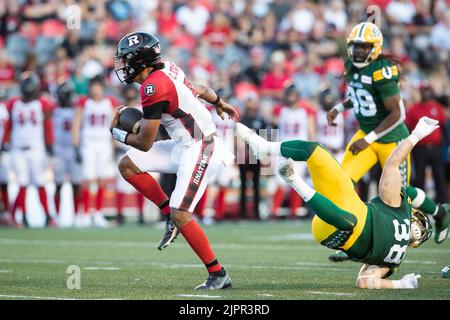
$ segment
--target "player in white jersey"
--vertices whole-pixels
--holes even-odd
[[[63,82],[57,88],[56,92],[58,103],[53,113],[53,126],[55,134],[54,156],[54,171],[56,187],[54,198],[56,211],[59,216],[60,210],[61,190],[63,184],[66,180],[70,182],[72,187],[74,215],[75,218],[78,213],[80,198],[81,168],[81,158],[77,157],[76,150],[72,141],[72,124],[75,114],[75,107],[73,99],[73,89],[69,82]]]
[[[143,107],[143,117],[138,135],[118,128],[118,112],[111,124],[112,137],[133,147],[121,160],[119,166],[122,176],[147,197],[146,190],[142,186],[145,172],[177,173],[176,185],[170,199],[171,219],[175,225],[205,265],[209,273],[208,279],[195,289],[223,289],[231,286],[231,279],[217,260],[202,229],[192,217],[192,212],[204,192],[207,185],[223,164],[230,165],[234,157],[226,149],[222,140],[216,136],[216,128],[208,111],[198,97],[215,106],[219,115],[226,113],[233,117],[237,114],[234,108],[226,103],[210,88],[190,84],[183,71],[174,64],[161,58],[161,51],[158,38],[150,34],[140,32],[127,35],[120,40],[115,57],[116,73],[120,81],[129,83],[134,82],[140,83],[141,103]],[[164,126],[172,139],[154,142],[160,124]]]
[[[37,187],[40,201],[46,215],[46,226],[52,226],[56,225],[54,221],[51,217],[49,211],[45,186],[45,169],[47,156],[53,156],[53,131],[51,118],[52,104],[47,100],[40,97],[40,81],[37,75],[32,73],[27,72],[21,75],[20,83],[21,97],[12,99],[8,105],[10,117],[3,141],[5,143],[10,143],[11,155],[11,161],[19,187],[19,191],[11,211],[12,216],[14,223],[18,226],[15,215],[17,208],[21,208],[23,213],[23,221],[25,226],[29,226],[26,214],[26,196],[27,186],[32,185]]]
[[[296,139],[315,140],[315,124],[314,111],[310,105],[305,100],[301,100],[300,94],[297,88],[293,85],[288,85],[284,91],[284,105],[281,109],[278,120],[279,134],[280,141]],[[291,217],[296,217],[300,207],[302,200],[294,190],[288,186],[284,180],[278,174],[275,179],[277,186],[273,199],[271,212],[273,217],[276,217],[285,197],[285,191],[290,190],[289,199],[290,211]],[[302,162],[296,162],[296,172],[303,177],[306,173],[306,165]],[[281,157],[279,160],[282,161]]]
[[[9,207],[9,200],[8,187],[10,168],[9,153],[5,150],[0,150],[0,192],[2,208],[0,212],[1,216],[0,220],[0,224],[8,224],[12,222],[7,220],[10,218]],[[0,141],[3,141],[3,139],[7,123],[9,119],[9,113],[7,108],[6,103],[3,102],[4,92],[0,92]]]
[[[340,162],[343,158],[346,143],[345,142],[345,120],[343,114],[339,114],[335,122],[337,126],[332,126],[328,125],[327,114],[336,103],[336,98],[329,88],[324,88],[319,95],[319,101],[321,109],[317,111],[316,120],[316,140],[321,144]]]
[[[90,80],[89,89],[89,97],[83,97],[78,101],[72,129],[73,139],[73,143],[78,150],[82,162],[82,181],[81,195],[84,208],[84,215],[80,215],[80,221],[75,222],[80,226],[89,226],[90,222],[93,222],[94,226],[107,228],[108,224],[102,213],[107,179],[111,179],[114,177],[113,154],[113,147],[109,129],[109,124],[119,103],[116,99],[104,96],[104,87],[101,79],[95,78]],[[95,184],[97,188],[95,199],[95,207],[94,214],[90,216],[90,202],[91,188]]]
[[[123,211],[125,198],[125,194],[132,194],[136,196],[136,201],[138,208],[138,224],[143,224],[145,223],[143,215],[144,203],[144,196],[135,190],[132,185],[125,180],[118,171],[116,178],[116,202],[117,214],[116,218],[119,225],[124,223]],[[122,97],[124,101],[124,106],[129,107],[134,107],[142,110],[139,100],[139,90],[134,84],[130,84],[123,87],[122,93]],[[117,162],[132,148],[120,142],[116,141],[115,150],[115,154]]]

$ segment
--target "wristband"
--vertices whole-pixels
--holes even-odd
[[[219,94],[218,95],[217,91],[214,91],[217,96],[217,99],[213,102],[211,102],[212,105],[216,105],[220,102],[221,98]]]
[[[126,144],[126,139],[129,133],[129,132],[116,128],[112,128],[111,132],[113,139],[114,139],[121,142]]]
[[[378,139],[378,136],[375,131],[372,131],[364,137],[364,140],[369,144],[370,144]]]
[[[416,134],[412,133],[407,139],[411,142],[414,147],[420,140]]]
[[[339,112],[343,112],[345,109],[344,105],[341,103],[340,103],[336,105],[331,109],[334,109],[338,111]]]

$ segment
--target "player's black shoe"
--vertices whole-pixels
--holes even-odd
[[[328,257],[329,260],[335,262],[340,262],[350,260],[350,257],[344,252],[339,250],[332,254]]]
[[[141,213],[138,218],[137,224],[140,225],[145,225],[145,221],[143,216]]]
[[[202,284],[196,287],[195,290],[217,290],[229,288],[233,285],[232,284],[231,279],[224,269],[222,268],[223,269],[217,272],[211,273],[210,273],[206,281]]]
[[[161,250],[165,248],[171,244],[176,239],[180,232],[171,219],[168,219],[166,223],[165,230],[165,232],[158,246],[158,250]]]

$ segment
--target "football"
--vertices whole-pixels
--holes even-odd
[[[126,107],[120,112],[119,119],[119,126],[125,130],[125,131],[136,134],[139,132],[140,126],[140,122],[143,116],[143,113],[139,109],[131,107]]]

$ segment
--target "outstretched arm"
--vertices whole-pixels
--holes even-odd
[[[228,114],[231,119],[237,119],[238,115],[237,111],[229,104],[222,99],[217,93],[217,92],[210,88],[201,84],[193,84],[192,86],[198,94],[198,97],[207,102],[215,106],[217,114],[224,120],[224,113]]]
[[[438,121],[427,117],[422,117],[409,137],[398,145],[391,154],[385,163],[379,185],[379,194],[382,201],[387,204],[394,207],[399,207],[401,204],[401,197],[400,193],[402,182],[401,174],[399,169],[400,165],[406,158],[418,141],[419,141],[430,134],[439,127]]]

